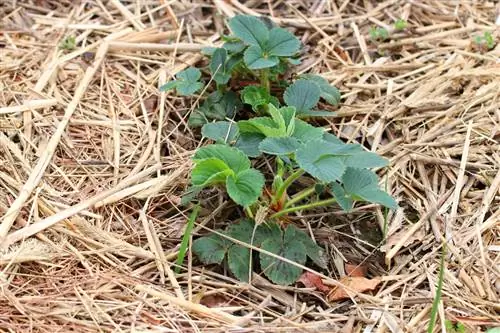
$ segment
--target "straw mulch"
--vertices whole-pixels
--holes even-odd
[[[0,2],[0,240],[0,330],[11,332],[123,331],[158,332],[295,332],[421,332],[427,329],[438,278],[442,241],[447,240],[443,289],[436,330],[441,331],[447,321],[464,323],[467,331],[476,332],[499,324],[500,270],[500,149],[500,46],[490,50],[479,49],[470,42],[485,31],[491,32],[498,43],[499,31],[495,23],[500,7],[495,1],[333,1],[311,0],[277,1],[188,1],[140,0],[134,1],[4,0]],[[321,123],[343,139],[358,142],[390,159],[391,167],[380,174],[402,208],[389,214],[386,226],[381,208],[374,205],[360,205],[353,213],[345,214],[336,208],[307,212],[295,219],[298,226],[309,228],[329,254],[329,271],[321,272],[333,280],[345,275],[344,263],[362,264],[369,277],[378,276],[384,281],[376,291],[333,303],[312,288],[274,286],[258,275],[250,286],[236,281],[222,267],[205,267],[189,255],[179,274],[172,272],[189,210],[178,203],[188,183],[191,153],[201,144],[199,131],[187,128],[186,119],[196,100],[159,92],[158,86],[189,65],[205,65],[200,48],[220,42],[220,34],[227,32],[224,19],[238,13],[267,15],[300,36],[306,48],[297,71],[319,73],[342,90],[343,99],[335,117]],[[241,213],[230,201],[221,205],[221,194],[210,190],[195,226],[195,236],[226,225]],[[368,31],[374,26],[387,28],[391,40],[372,43]],[[392,24],[399,17],[410,23],[403,32],[394,31]],[[76,39],[74,50],[62,50],[59,45],[72,36]],[[380,238],[386,228],[386,242]]]

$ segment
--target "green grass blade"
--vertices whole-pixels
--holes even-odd
[[[431,312],[431,316],[427,332],[432,333],[435,326],[438,309],[439,303],[441,299],[444,276],[444,275],[446,250],[446,243],[443,243],[442,248],[442,255],[440,263],[440,269],[438,279],[438,283],[435,296],[432,307]]]
[[[194,207],[194,208],[190,216],[189,217],[188,221],[182,240],[176,262],[175,272],[178,273],[180,272],[180,268],[184,260],[189,244],[189,240],[193,229],[194,223],[200,209],[200,205],[199,204]]]

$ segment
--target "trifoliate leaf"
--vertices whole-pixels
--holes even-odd
[[[192,171],[191,177],[191,181],[194,186],[203,187],[219,183],[224,183],[228,175],[235,174],[228,166],[225,162],[217,158],[208,158],[206,159],[197,161],[195,166]]]
[[[230,19],[228,23],[230,28],[235,36],[239,38],[248,44],[255,46],[262,46],[266,43],[269,38],[269,31],[265,24],[259,19],[257,17],[244,15],[237,15]]]
[[[273,155],[287,155],[295,152],[300,146],[300,142],[296,139],[292,137],[271,137],[263,140],[259,145],[259,150],[265,153]]]
[[[244,61],[248,68],[256,70],[257,69],[262,69],[272,67],[279,63],[279,58],[276,56],[272,56],[265,54],[265,51],[259,46],[250,46],[245,50],[244,55]]]
[[[269,33],[269,39],[266,45],[265,50],[269,55],[280,56],[291,56],[298,52],[300,46],[300,42],[293,34],[286,30],[282,28],[277,27],[272,29]]]
[[[327,268],[327,262],[324,256],[324,250],[311,239],[309,235],[302,231],[296,228],[294,225],[291,224],[287,227],[295,229],[295,235],[294,239],[299,240],[304,246],[306,255],[317,265],[322,268]]]
[[[199,69],[191,67],[179,72],[176,76],[175,87],[179,95],[184,96],[192,95],[197,91],[203,88],[203,83],[198,81],[201,77],[201,73]],[[173,83],[169,82],[161,87],[160,90],[171,89],[173,84]]]
[[[224,258],[225,255],[229,247],[232,243],[228,242],[222,237],[213,233],[212,235],[199,238],[192,243],[192,249],[195,255],[205,264],[220,264]]]
[[[178,82],[177,80],[173,80],[173,81],[168,82],[160,87],[159,90],[165,92],[173,89],[177,86]]]
[[[295,118],[295,127],[291,137],[293,137],[304,143],[310,141],[316,141],[320,140],[323,136],[324,131],[322,128],[313,126],[304,121]]]
[[[215,93],[210,94],[206,101],[208,108],[209,106],[210,114],[208,115],[217,115],[218,117],[222,116],[222,118],[213,118],[222,120],[226,117],[231,118],[235,115],[235,113],[242,109],[243,106],[237,94],[233,91],[229,91],[225,93],[213,92]]]
[[[351,197],[346,193],[344,189],[339,183],[335,182],[332,182],[330,186],[335,199],[339,205],[343,210],[347,212],[351,210],[353,205],[353,201]]]
[[[306,250],[304,244],[300,241],[296,239],[296,234],[294,228],[289,226],[286,230],[283,239],[279,238],[271,238],[264,241],[261,247],[262,249],[302,265],[306,263]],[[302,272],[301,268],[260,252],[260,264],[263,272],[272,282],[282,285],[288,285],[295,282],[299,277]]]
[[[285,103],[289,106],[294,106],[298,115],[311,109],[316,106],[319,100],[320,96],[320,90],[317,84],[306,80],[301,79],[296,81],[288,87],[285,91],[283,96]]]
[[[303,79],[311,81],[315,83],[319,86],[321,92],[320,96],[330,104],[337,105],[340,101],[341,95],[338,89],[330,84],[327,80],[322,77],[318,75],[310,74],[304,74],[300,76]]]
[[[229,248],[227,257],[228,261],[229,268],[235,277],[241,281],[248,282],[249,280],[251,265],[250,249],[246,247],[235,244]]]
[[[240,134],[234,146],[243,152],[250,157],[257,157],[262,154],[258,148],[260,143],[265,137],[262,133],[240,133]]]
[[[201,132],[204,137],[214,140],[219,143],[230,143],[236,140],[238,136],[238,128],[236,124],[228,121],[216,121],[218,122],[208,123],[203,126]]]
[[[309,141],[299,148],[296,153],[296,160],[299,166],[312,176],[323,182],[333,182],[340,179],[346,168],[344,162],[345,156],[333,153],[338,149],[337,145],[332,144],[324,141]]]
[[[343,185],[346,193],[356,200],[361,200],[380,204],[392,209],[396,209],[398,206],[397,202],[389,195],[385,192],[379,189],[378,182],[378,178],[376,174],[370,170],[353,168],[349,167],[346,170],[342,178]]]
[[[198,161],[211,158],[216,158],[222,161],[232,170],[237,174],[241,172],[250,168],[250,161],[246,155],[238,149],[221,144],[214,144],[199,148],[194,154],[193,159],[198,166]]]
[[[232,200],[244,207],[247,207],[256,202],[262,192],[264,184],[264,176],[257,169],[249,169],[238,173],[234,176],[229,176],[226,181],[226,185],[227,191]]]

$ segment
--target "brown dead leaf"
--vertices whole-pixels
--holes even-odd
[[[313,288],[313,287],[322,292],[326,294],[330,292],[330,288],[327,286],[323,284],[321,277],[313,273],[309,272],[304,272],[301,276],[297,282],[301,282],[306,288]]]
[[[210,308],[212,308],[228,306],[228,301],[225,296],[218,294],[214,294],[216,295],[209,295],[205,296],[200,300],[200,304],[201,304]]]
[[[365,277],[367,272],[367,268],[365,266],[352,264],[347,264],[346,262],[345,267],[345,271],[348,276],[353,277]]]
[[[381,280],[380,278],[376,278],[370,279],[363,277],[351,277],[345,276],[338,281],[347,287],[360,293],[373,290],[380,284]],[[344,299],[349,297],[349,292],[345,288],[339,287],[335,287],[328,293],[328,301],[336,301]]]

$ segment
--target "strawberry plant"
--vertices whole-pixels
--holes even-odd
[[[387,166],[388,161],[374,153],[366,151],[360,144],[347,144],[321,127],[310,124],[307,120],[334,115],[331,111],[321,110],[321,106],[327,103],[335,105],[340,101],[340,92],[319,75],[309,74],[288,77],[285,73],[298,62],[300,42],[293,34],[262,19],[250,16],[236,16],[227,23],[233,35],[223,37],[224,43],[220,48],[205,48],[204,53],[210,57],[209,65],[202,70],[211,76],[210,85],[204,89],[208,94],[200,106],[190,114],[189,125],[201,128],[201,136],[214,142],[198,149],[193,156],[194,165],[191,175],[191,186],[184,198],[184,203],[195,200],[203,188],[216,186],[224,190],[230,199],[243,208],[245,215],[242,220],[210,235],[197,238],[192,245],[192,250],[204,264],[220,264],[225,261],[231,272],[240,280],[249,281],[254,265],[273,282],[287,285],[295,282],[302,272],[300,265],[306,265],[308,257],[319,268],[326,268],[322,249],[306,234],[293,225],[284,223],[287,215],[313,208],[338,205],[343,210],[350,211],[358,200],[376,203],[392,209],[397,207],[396,201],[379,187],[378,176],[370,169]],[[190,68],[176,75],[176,79],[163,86],[163,90],[175,88],[180,95],[190,95],[202,89],[201,70]],[[266,159],[275,163],[272,174],[258,170],[255,160]],[[302,178],[310,178],[314,184],[304,188],[298,181]],[[260,259],[254,262],[253,255]]]

